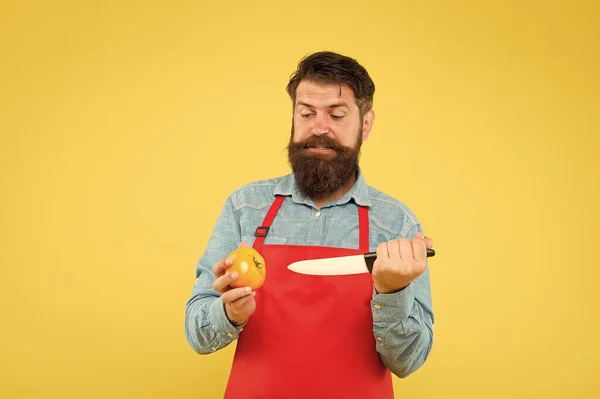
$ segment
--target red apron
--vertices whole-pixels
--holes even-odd
[[[258,230],[253,247],[265,258],[267,273],[265,284],[255,293],[257,308],[240,334],[225,395],[225,399],[278,399],[361,398],[394,399],[391,375],[376,352],[371,305],[373,290],[372,276],[368,273],[342,276],[317,276],[297,274],[286,269],[289,264],[299,260],[359,254],[369,252],[369,232],[368,207],[359,207],[360,250],[319,246],[263,245],[266,234],[285,197],[277,196]]]

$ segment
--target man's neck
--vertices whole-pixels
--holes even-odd
[[[313,202],[314,202],[316,207],[319,209],[326,204],[332,201],[335,201],[340,199],[352,188],[355,183],[357,179],[356,173],[343,185],[337,190],[331,194],[325,197],[317,199],[312,198]]]

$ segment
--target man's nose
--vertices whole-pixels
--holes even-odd
[[[330,128],[326,119],[326,116],[322,115],[321,116],[317,115],[314,121],[311,131],[312,134],[320,136],[321,135],[330,133]]]

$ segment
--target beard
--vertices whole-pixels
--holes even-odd
[[[358,173],[358,163],[362,141],[361,133],[359,130],[357,141],[354,147],[343,146],[325,134],[318,136],[314,135],[309,137],[305,140],[297,143],[293,141],[294,130],[292,126],[292,133],[288,147],[288,159],[300,190],[306,195],[313,199],[322,199],[330,195],[340,188]],[[331,148],[334,153],[316,153],[309,150],[310,147]]]

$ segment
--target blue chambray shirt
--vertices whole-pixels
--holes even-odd
[[[273,222],[264,243],[299,245],[341,247],[359,249],[358,205],[369,206],[369,225],[370,251],[375,251],[378,244],[394,239],[413,238],[417,231],[423,232],[419,221],[409,208],[399,201],[366,184],[361,170],[359,170],[357,181],[341,199],[329,203],[318,209],[310,198],[300,192],[292,174],[272,179],[254,182],[237,189],[227,198],[206,249],[199,260],[196,269],[196,280],[191,297],[186,305],[185,322],[185,332],[188,343],[199,354],[211,353],[225,347],[238,338],[244,326],[235,326],[227,319],[219,293],[213,290],[212,285],[215,278],[211,268],[217,261],[225,257],[243,241],[253,245],[255,229],[262,224],[264,218],[276,195],[288,196]],[[406,377],[424,364],[433,344],[433,317],[428,266],[424,273],[403,290],[392,294],[379,294],[374,290],[372,303],[373,329],[377,350],[387,368],[398,377]]]

